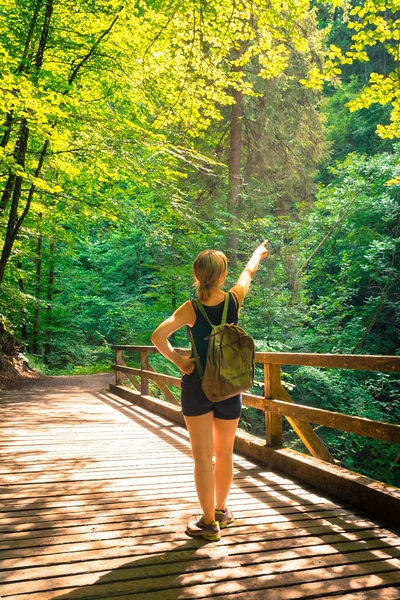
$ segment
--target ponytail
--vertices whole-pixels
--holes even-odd
[[[198,283],[198,285],[196,285],[197,289],[197,293],[200,300],[201,301],[206,301],[208,300],[210,296],[210,292],[208,287],[207,284],[203,283]]]
[[[221,278],[227,271],[227,261],[226,257],[222,252],[214,250],[205,250],[197,256],[193,264],[194,285],[196,289],[200,301],[207,301],[210,296],[210,291],[212,287],[216,285]]]

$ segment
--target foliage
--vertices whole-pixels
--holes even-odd
[[[396,424],[400,422],[400,383],[398,377],[384,373],[369,373],[320,369],[308,367],[293,369],[293,380],[295,387],[292,397],[296,402],[342,413]],[[351,470],[358,470],[371,477],[397,485],[400,476],[399,467],[395,467],[395,461],[399,455],[398,445],[325,428],[318,427],[316,431],[326,444],[334,458]]]
[[[400,136],[400,101],[398,93],[399,79],[398,65],[399,61],[400,20],[398,16],[398,10],[400,6],[398,0],[366,0],[360,5],[345,4],[349,12],[346,16],[348,28],[353,31],[350,47],[346,51],[332,43],[327,50],[322,69],[316,66],[311,69],[307,80],[303,80],[303,84],[321,89],[325,80],[335,81],[342,73],[342,66],[370,60],[368,50],[378,45],[382,45],[387,53],[386,72],[381,73],[373,71],[370,75],[368,84],[357,97],[348,102],[348,107],[352,111],[368,108],[375,103],[391,105],[390,124],[377,124],[377,134],[384,138],[394,139]],[[335,2],[336,5],[343,2]]]
[[[331,90],[325,99],[323,108],[327,121],[326,125],[328,136],[331,146],[331,153],[326,162],[328,166],[337,161],[344,161],[347,155],[354,152],[363,155],[373,155],[381,152],[392,153],[393,145],[390,140],[375,135],[377,123],[387,121],[390,113],[389,106],[376,104],[367,109],[350,112],[346,104],[358,96],[361,85],[359,78],[353,77],[348,83],[343,83],[335,90]],[[333,178],[332,174],[324,170],[319,175],[323,182],[330,182]]]
[[[303,335],[303,346],[323,352],[353,353],[361,349],[372,354],[393,354],[399,346],[400,336],[400,324],[398,310],[400,282],[399,244],[400,224],[399,192],[395,186],[388,188],[384,183],[396,172],[392,154],[381,154],[371,157],[349,155],[343,164],[330,168],[335,181],[321,188],[313,211],[308,214],[299,229],[306,244],[303,248],[306,255],[324,239],[325,241],[318,251],[307,258],[305,276],[308,314],[304,322],[313,325]]]

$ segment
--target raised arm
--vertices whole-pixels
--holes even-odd
[[[159,351],[163,355],[177,366],[181,371],[190,374],[194,368],[195,359],[179,355],[170,344],[168,337],[177,330],[186,325],[192,326],[196,318],[191,302],[187,301],[176,310],[173,315],[160,324],[151,336],[151,340],[154,345]]]
[[[267,245],[268,239],[256,248],[242,273],[241,274],[237,282],[230,291],[234,292],[238,300],[240,307],[249,290],[251,281],[253,277],[258,269],[260,261],[268,255]]]

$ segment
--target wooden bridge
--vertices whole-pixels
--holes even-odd
[[[400,357],[343,357],[328,355],[258,354],[256,359],[264,365],[264,396],[245,395],[244,402],[265,412],[266,440],[260,440],[244,432],[238,433],[235,460],[235,478],[229,504],[236,517],[235,525],[223,530],[221,542],[214,544],[185,537],[186,521],[199,510],[194,487],[189,440],[170,385],[179,386],[179,379],[154,372],[149,359],[154,347],[116,347],[116,384],[104,392],[9,391],[1,393],[1,433],[0,598],[18,600],[83,599],[105,599],[170,600],[204,598],[255,600],[327,599],[344,600],[400,600],[400,490],[349,472],[337,465],[309,424],[315,423],[399,443],[400,427],[294,404],[280,383],[280,364],[309,364],[325,367],[367,369],[400,372]],[[282,447],[282,415],[285,415],[310,452],[310,457]],[[122,353],[140,352],[141,367],[127,367]],[[148,381],[156,383],[164,398],[150,396]],[[128,375],[135,389],[123,385],[123,376]]]

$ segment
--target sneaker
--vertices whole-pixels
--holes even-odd
[[[221,540],[220,531],[220,527],[218,521],[215,521],[207,525],[204,521],[203,515],[198,521],[190,521],[187,526],[186,534],[192,537],[201,537],[206,540],[215,542]]]
[[[225,528],[230,524],[234,522],[234,517],[231,511],[227,508],[226,507],[225,511],[220,510],[216,510],[215,513],[216,519],[219,523],[220,529],[224,529]]]

